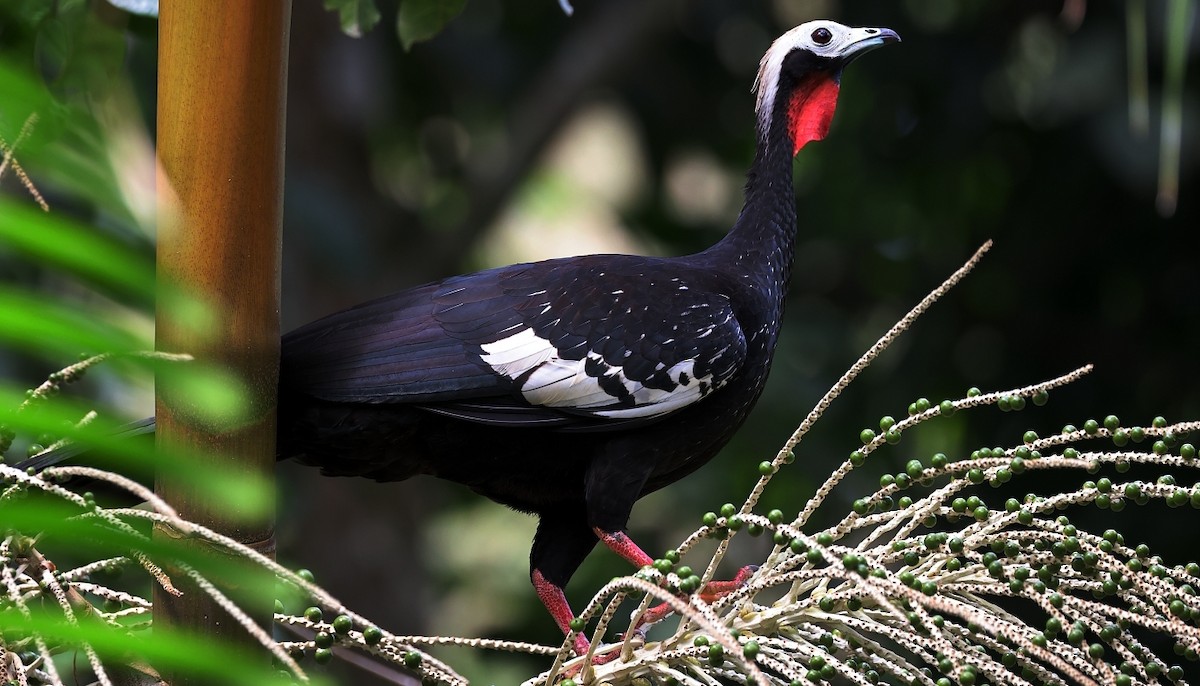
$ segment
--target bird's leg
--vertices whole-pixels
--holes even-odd
[[[564,634],[569,634],[571,630],[570,625],[575,616],[566,599],[563,588],[547,580],[540,571],[535,569],[531,574],[531,579],[538,596]],[[590,643],[582,633],[577,633],[574,642],[574,649],[577,655],[583,656],[588,651]]]
[[[593,527],[593,531],[602,543],[639,569],[645,566],[652,565],[654,560],[646,553],[623,531],[606,531],[598,527]]]
[[[571,633],[571,624],[575,617],[563,591],[567,582],[594,546],[597,539],[590,531],[584,513],[573,507],[563,507],[542,513],[531,551],[531,581],[539,598],[564,634]],[[591,642],[580,632],[574,639],[574,649],[577,655],[582,656],[588,652]],[[593,662],[600,665],[616,656],[612,655],[596,655]]]

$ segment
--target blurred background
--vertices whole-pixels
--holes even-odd
[[[442,34],[405,52],[394,30],[395,2],[381,2],[381,24],[360,38],[347,37],[319,2],[294,2],[290,60],[282,320],[284,330],[370,298],[441,277],[518,261],[592,252],[689,253],[718,241],[737,215],[754,140],[752,85],[760,57],[776,35],[813,17],[895,29],[905,41],[858,60],[844,75],[838,112],[829,139],[805,148],[795,162],[800,237],[784,332],[767,392],[741,433],[715,461],[684,481],[642,500],[634,512],[630,533],[652,556],[672,547],[695,528],[704,512],[746,497],[762,460],[770,458],[821,395],[875,339],[989,238],[996,245],[974,274],[925,316],[840,398],[799,448],[797,462],[777,476],[761,505],[794,513],[882,415],[904,416],[909,402],[1024,386],[1093,362],[1095,373],[1019,414],[983,409],[927,424],[876,455],[826,505],[830,519],[912,457],[1016,444],[1028,428],[1044,435],[1113,413],[1129,424],[1200,418],[1200,281],[1196,181],[1198,114],[1194,3],[993,2],[949,0],[855,3],[826,0],[578,0],[570,17],[553,0],[472,0]],[[526,556],[536,521],[432,479],[388,485],[325,477],[286,463],[280,468],[279,558],[310,570],[331,593],[396,633],[434,633],[558,643],[560,635],[529,587]],[[105,68],[117,76],[106,100],[85,97],[58,78],[86,53],[82,35],[45,74],[57,97],[91,107],[122,211],[82,192],[59,154],[33,155],[25,169],[54,210],[82,217],[152,253],[152,166],[155,24],[94,1],[87,21],[108,31]],[[1098,510],[1066,513],[1095,532],[1114,525],[1174,563],[1198,558],[1200,513],[1153,504],[1116,514]],[[1192,69],[1184,89],[1179,185],[1175,207],[1159,191],[1167,33],[1181,15],[1191,39],[1178,62]],[[523,658],[454,651],[451,664],[486,683],[513,683],[546,666]],[[80,388],[132,419],[151,411],[149,390],[102,371]],[[572,581],[567,596],[578,608],[610,577],[631,571],[616,555],[598,549]],[[44,32],[24,34],[0,1],[0,55],[60,54]],[[31,385],[66,362],[0,350],[0,376]],[[19,283],[70,291],[57,277],[0,250],[0,274]],[[1018,477],[990,500],[1078,485],[1084,476]],[[740,536],[724,573],[763,554],[767,541]],[[47,151],[79,144],[49,124],[39,131]],[[29,199],[18,178],[0,177],[0,193]],[[1145,42],[1129,39],[1140,15],[1146,22]]]

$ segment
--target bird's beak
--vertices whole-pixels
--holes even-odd
[[[899,35],[893,30],[885,28],[873,28],[859,27],[851,30],[845,45],[841,51],[840,56],[844,64],[848,63],[859,56],[882,45],[901,42]]]

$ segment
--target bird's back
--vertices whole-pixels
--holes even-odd
[[[586,463],[616,440],[657,465],[647,483],[659,488],[705,462],[729,439],[761,391],[773,341],[747,340],[744,326],[757,336],[764,323],[756,320],[759,304],[742,304],[737,281],[688,259],[601,255],[516,265],[430,283],[342,312],[292,332],[283,338],[280,384],[280,457],[297,457],[333,473],[393,480],[424,473],[463,483],[495,499],[525,510],[540,511],[538,500],[559,485],[555,498],[578,496]]]

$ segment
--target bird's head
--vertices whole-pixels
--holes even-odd
[[[821,20],[800,24],[777,39],[763,56],[755,84],[759,133],[768,142],[773,124],[777,118],[786,118],[785,128],[793,146],[793,155],[810,141],[823,139],[827,134],[836,105],[841,74],[845,65],[863,53],[887,43],[901,41],[894,31],[884,28],[853,28],[831,21]]]

